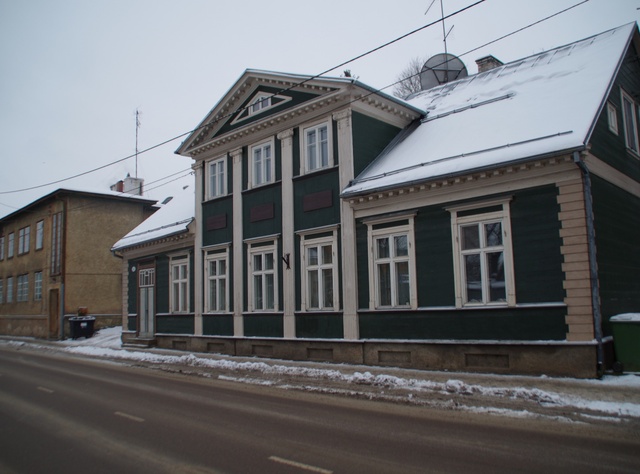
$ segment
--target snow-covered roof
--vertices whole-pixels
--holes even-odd
[[[363,194],[504,165],[547,155],[584,149],[624,56],[624,52],[637,28],[634,22],[577,42],[506,64],[500,67],[419,93],[407,101],[426,112],[419,126],[406,130],[343,191],[344,196]]]
[[[160,204],[157,211],[113,245],[112,251],[116,251],[165,238],[170,236],[187,232],[189,226],[195,217],[195,204],[194,177],[190,175],[182,179],[184,183],[178,192],[176,192],[166,204]]]

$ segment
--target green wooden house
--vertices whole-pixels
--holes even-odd
[[[247,70],[176,151],[195,160],[195,229],[192,265],[193,291],[192,312],[173,318],[173,331],[155,332],[157,345],[229,354],[439,369],[563,375],[593,377],[614,359],[609,317],[640,308],[640,224],[640,166],[638,117],[640,100],[639,37],[636,24],[631,24],[505,65],[493,60],[494,68],[422,91],[404,102],[351,78],[326,78]]]

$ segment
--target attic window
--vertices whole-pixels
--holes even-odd
[[[636,111],[637,107],[633,99],[624,91],[622,91],[622,102],[623,120],[625,135],[626,147],[638,155],[639,151],[637,121]]]
[[[267,108],[271,107],[271,96],[260,95],[250,104],[249,111],[250,115],[252,115],[260,112]]]
[[[233,124],[243,121],[261,114],[267,110],[272,109],[292,100],[292,97],[262,91],[256,93],[244,106],[233,120],[232,123]]]

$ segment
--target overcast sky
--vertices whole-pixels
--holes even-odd
[[[29,191],[10,192],[57,181],[135,154],[135,110],[141,111],[138,148],[142,150],[192,130],[247,68],[315,75],[439,18],[440,0],[424,15],[432,0],[326,0],[319,2],[284,0],[259,1],[173,0],[0,0],[0,218],[61,187],[106,191],[116,181],[137,172],[134,158],[82,177]],[[581,0],[488,0],[446,21],[448,52],[461,56],[471,74],[477,72],[474,60],[491,53],[505,63],[640,19],[640,0],[592,0],[552,19],[467,55],[463,53],[575,4]],[[439,23],[329,74],[337,77],[347,68],[363,82],[377,88],[387,87],[414,56],[425,58],[443,51],[442,27]],[[191,160],[173,154],[184,137],[138,157],[138,175],[148,183],[148,197],[160,200],[172,193],[172,183],[157,187],[163,178],[190,169]],[[445,16],[472,4],[475,0],[444,0]]]

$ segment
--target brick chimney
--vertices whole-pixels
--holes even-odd
[[[504,64],[492,55],[489,55],[476,60],[476,62],[478,69],[478,73],[482,73],[501,66]]]

